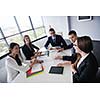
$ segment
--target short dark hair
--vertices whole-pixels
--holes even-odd
[[[53,31],[55,34],[55,30],[52,28],[50,28],[49,31]]]
[[[76,31],[72,30],[67,34],[70,35],[74,34],[76,37],[77,35]]]
[[[77,44],[79,49],[86,53],[88,53],[92,51],[93,49],[93,44],[91,38],[88,36],[81,36],[83,37],[78,37],[77,40]]]

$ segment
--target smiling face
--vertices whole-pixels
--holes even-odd
[[[16,45],[11,49],[11,53],[16,55],[19,54],[19,47],[20,46]]]
[[[30,36],[26,35],[24,37],[24,42],[25,44],[29,44],[31,42],[29,37]]]

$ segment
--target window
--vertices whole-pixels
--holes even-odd
[[[42,37],[46,35],[44,27],[39,28],[35,29],[36,34],[37,38],[38,38]]]
[[[35,28],[43,26],[42,17],[40,16],[30,16],[34,27]]]
[[[33,25],[35,29],[35,33],[38,39],[39,38],[43,36],[46,35],[45,30],[45,26],[44,28],[42,17],[40,16],[31,16],[31,18]]]
[[[3,38],[1,31],[0,29],[0,39]]]
[[[28,31],[23,33],[22,34],[24,38],[24,35],[29,35],[29,36],[31,40],[32,41],[36,39],[34,35],[35,35],[33,29],[32,31]]]
[[[0,56],[2,56],[7,53],[9,52],[8,49],[8,47],[4,39],[3,39],[1,40],[0,41]]]
[[[19,34],[17,35],[6,38],[7,41],[10,45],[11,42],[15,42],[19,44],[21,47],[23,44],[23,40],[21,35]]]
[[[21,31],[25,31],[26,30],[32,29],[29,19],[29,17],[27,16],[16,16],[17,21],[19,26],[21,30]]]
[[[32,41],[33,41],[46,35],[45,30],[45,26],[44,28],[42,17],[40,16],[0,16],[0,57],[9,52],[9,45],[11,42],[15,42],[19,44],[20,46],[24,45],[23,36],[25,35],[29,35],[29,36],[31,40]]]
[[[19,32],[17,26],[13,17],[9,16],[5,17],[6,16],[0,16],[0,26],[3,32],[5,37],[8,36],[15,34]]]

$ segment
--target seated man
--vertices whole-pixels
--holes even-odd
[[[51,29],[50,27],[49,32],[51,36],[49,37],[48,38],[48,39],[45,45],[45,48],[51,50],[55,49],[61,51],[67,49],[67,45],[65,41],[62,37],[62,36],[55,34],[55,31],[52,27]],[[48,48],[49,43],[50,44],[52,45],[52,48]],[[53,48],[54,47],[56,48]],[[60,47],[60,48],[59,49],[59,47]]]
[[[69,64],[67,63],[72,64],[72,67],[77,67],[76,66],[81,57],[80,54],[76,53],[75,48],[74,50],[74,45],[77,40],[77,33],[73,30],[71,30],[68,35],[69,35],[69,39],[70,39],[72,43],[71,44],[67,46],[67,50],[68,49],[72,48],[73,52],[72,50],[72,55],[70,56],[59,56],[59,55],[55,57],[55,59],[59,59],[66,60],[66,62],[57,64],[60,65]],[[74,69],[75,69],[76,68],[74,68]]]

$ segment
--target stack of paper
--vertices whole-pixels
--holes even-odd
[[[36,64],[26,72],[26,76],[28,77],[38,73],[43,71],[44,69],[44,67],[40,64]]]

